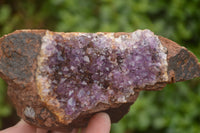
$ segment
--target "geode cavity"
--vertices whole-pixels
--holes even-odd
[[[0,39],[0,76],[7,80],[9,88],[8,93],[17,109],[18,114],[28,122],[37,126],[50,129],[69,128],[85,126],[93,114],[97,112],[104,111],[109,114],[113,123],[122,118],[124,114],[128,111],[129,107],[136,99],[140,90],[156,90],[162,88],[168,83],[189,79],[200,76],[200,67],[196,57],[184,48],[179,46],[173,42],[164,38],[156,36],[150,30],[140,30],[130,33],[58,33],[42,30],[25,30],[21,31],[17,31]]]

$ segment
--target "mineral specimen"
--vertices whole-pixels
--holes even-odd
[[[140,90],[155,90],[162,89],[168,83],[191,79],[195,77],[200,77],[200,66],[195,56],[186,49],[167,39],[156,35],[152,32],[148,30],[140,30],[130,33],[60,33],[43,30],[20,30],[5,36],[0,39],[0,76],[8,82],[8,94],[11,98],[17,110],[19,116],[29,123],[44,128],[53,129],[81,127],[85,126],[93,114],[101,111],[105,111],[110,115],[112,122],[116,122],[122,118],[124,114],[128,112],[129,107],[136,99]]]

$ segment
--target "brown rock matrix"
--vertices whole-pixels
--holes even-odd
[[[128,112],[129,108],[135,101],[138,95],[141,90],[159,90],[165,87],[167,83],[172,83],[180,81],[189,80],[200,76],[200,64],[195,56],[185,48],[166,38],[159,36],[148,30],[140,30],[130,33],[105,33],[101,32],[95,33],[81,33],[75,32],[69,33],[53,32],[46,30],[19,30],[4,36],[0,40],[0,75],[8,84],[8,94],[12,101],[16,109],[19,116],[29,123],[33,125],[51,130],[56,130],[77,128],[86,126],[90,118],[97,112],[108,112],[112,122],[117,122]]]

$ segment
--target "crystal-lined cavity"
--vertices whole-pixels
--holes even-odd
[[[82,112],[92,109],[99,103],[103,103],[107,104],[112,103],[122,103],[126,102],[130,95],[134,95],[134,88],[142,88],[148,85],[154,85],[156,82],[167,81],[167,57],[166,50],[159,41],[158,37],[148,30],[139,30],[132,33],[120,34],[118,35],[114,33],[96,33],[92,34],[86,33],[70,33],[62,34],[47,32],[42,41],[41,53],[38,59],[37,81],[40,86],[39,90],[41,98],[51,109],[55,110],[57,115],[78,117],[76,116]]]

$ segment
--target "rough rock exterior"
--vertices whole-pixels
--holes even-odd
[[[41,127],[51,129],[70,129],[76,127],[84,127],[93,114],[101,111],[105,111],[110,115],[112,122],[116,122],[122,118],[128,111],[131,104],[133,104],[141,90],[155,90],[162,89],[168,83],[192,79],[195,77],[200,77],[200,66],[195,56],[186,49],[165,38],[154,35],[150,30],[139,30],[129,33],[59,33],[43,30],[20,30],[5,36],[0,39],[0,76],[8,82],[8,93],[17,109],[18,115],[31,124]]]

